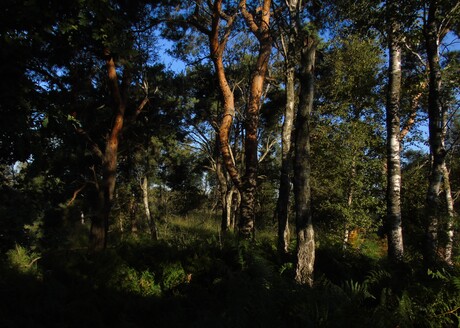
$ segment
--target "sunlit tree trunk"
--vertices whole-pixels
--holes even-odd
[[[246,1],[242,0],[239,5],[240,9],[248,27],[257,38],[259,42],[259,51],[257,60],[252,74],[249,97],[246,114],[245,123],[245,173],[243,179],[243,183],[240,189],[241,193],[241,214],[238,225],[239,232],[239,236],[244,239],[254,238],[255,207],[256,203],[257,176],[258,168],[258,139],[259,115],[265,79],[267,72],[269,59],[271,54],[272,44],[271,34],[269,29],[270,25],[270,12],[271,0],[264,0],[261,9],[260,16],[260,22],[257,22],[251,13],[246,10]]]
[[[311,204],[311,189],[310,185],[311,173],[310,130],[310,123],[314,97],[314,71],[317,41],[313,36],[309,35],[305,37],[301,58],[302,72],[300,78],[301,87],[298,112],[296,119],[295,144],[294,181],[294,187],[296,218],[297,248],[296,254],[297,256],[295,279],[299,284],[313,285],[313,278],[315,255],[315,246],[314,229],[312,221]]]
[[[388,1],[389,31],[388,35],[389,41],[389,73],[388,71],[389,83],[386,110],[387,122],[386,120],[387,130],[387,217],[386,222],[388,245],[388,256],[391,261],[396,262],[402,261],[404,253],[402,228],[400,192],[401,194],[401,173],[400,150],[400,108],[401,86],[402,71],[401,70],[401,50],[400,41],[398,36],[400,25],[394,16],[397,11],[397,6],[395,1]]]
[[[220,91],[223,101],[223,110],[221,123],[219,129],[219,142],[224,165],[233,182],[238,187],[242,186],[240,176],[235,164],[230,147],[229,138],[235,112],[234,96],[233,92],[228,83],[223,62],[223,55],[234,20],[234,16],[228,16],[226,22],[226,31],[221,38],[221,28],[222,0],[215,0],[213,6],[211,29],[208,34],[211,57],[215,68]]]
[[[201,31],[208,35],[210,52],[216,73],[219,88],[222,98],[222,117],[218,132],[218,140],[216,140],[217,151],[221,153],[221,157],[216,153],[216,173],[220,188],[220,196],[222,205],[221,228],[223,235],[229,230],[232,216],[232,206],[231,197],[232,191],[223,168],[225,168],[235,188],[240,189],[242,185],[241,178],[235,163],[230,145],[230,136],[235,114],[235,109],[234,94],[228,83],[223,62],[223,56],[235,17],[235,15],[232,16],[226,15],[222,12],[222,0],[215,0],[210,6],[212,12],[211,29],[208,31],[205,27],[200,27]],[[223,20],[227,24],[223,29]]]
[[[109,135],[107,139],[102,163],[103,171],[102,181],[99,187],[99,206],[97,215],[93,218],[90,231],[90,244],[89,248],[90,252],[97,252],[106,248],[107,244],[107,237],[109,222],[109,217],[111,210],[114,196],[116,181],[117,158],[118,154],[119,137],[123,127],[126,105],[125,101],[126,95],[127,79],[127,75],[124,76],[122,86],[120,90],[115,63],[110,51],[105,50],[106,63],[106,67],[108,75],[108,83],[111,93],[114,112],[114,118],[112,127]]]
[[[446,165],[444,163],[443,170],[443,185],[444,189],[447,208],[447,216],[446,233],[447,237],[445,249],[444,260],[448,265],[453,265],[453,257],[452,259],[453,251],[454,229],[455,212],[454,209],[454,203],[453,199],[450,185],[449,172]]]

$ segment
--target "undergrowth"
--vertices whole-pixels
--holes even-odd
[[[254,243],[239,243],[232,234],[222,239],[214,222],[200,223],[179,219],[164,224],[160,241],[153,241],[147,238],[127,238],[115,247],[95,256],[88,256],[84,249],[51,250],[40,253],[17,246],[4,255],[0,269],[0,327],[455,327],[459,325],[460,301],[460,272],[453,268],[442,268],[426,271],[414,260],[396,268],[390,265],[374,250],[368,255],[362,250],[323,247],[317,250],[315,287],[311,288],[297,285],[293,280],[295,265],[293,257],[281,259],[276,251],[274,233],[266,230]]]

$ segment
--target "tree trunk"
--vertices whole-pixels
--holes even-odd
[[[138,224],[136,215],[137,209],[137,199],[133,196],[135,195],[131,195],[131,198],[129,206],[129,210],[131,225],[131,234],[133,235],[137,235],[139,229],[138,228]]]
[[[153,240],[158,240],[158,231],[156,225],[156,223],[151,213],[149,203],[149,195],[148,190],[149,192],[148,180],[147,176],[144,176],[142,180],[141,188],[142,192],[143,203],[145,212],[146,219],[150,229],[150,233]]]
[[[313,278],[315,255],[315,245],[314,230],[312,221],[311,204],[311,189],[310,185],[311,165],[310,140],[310,118],[313,107],[314,93],[314,71],[317,41],[314,37],[309,35],[305,37],[301,58],[301,64],[303,71],[300,77],[301,89],[298,112],[296,120],[295,143],[294,182],[294,187],[296,218],[297,242],[297,259],[295,279],[298,283],[313,286]]]
[[[396,33],[399,33],[400,25],[392,16],[398,7],[394,1],[389,1],[387,9],[390,17],[389,44],[389,82],[386,111],[387,121],[386,120],[387,130],[387,217],[386,223],[388,244],[388,256],[391,262],[399,262],[403,260],[404,250],[403,243],[400,194],[401,188],[400,136],[400,112],[401,80],[402,76],[401,69],[401,50],[399,38]]]
[[[443,110],[440,99],[441,83],[441,70],[439,60],[439,47],[440,39],[438,35],[438,30],[436,22],[437,18],[437,1],[431,0],[428,12],[428,17],[424,31],[429,73],[428,113],[429,121],[429,139],[430,151],[432,162],[430,173],[426,204],[426,216],[427,220],[424,259],[427,265],[431,265],[439,259],[437,252],[438,242],[438,228],[440,216],[440,198],[439,193],[442,185],[443,171],[445,164],[445,150],[443,136]]]
[[[295,42],[295,31],[291,27],[287,48],[285,51],[286,75],[285,79],[286,87],[286,100],[284,118],[282,133],[281,154],[282,152],[280,179],[279,193],[276,210],[278,225],[278,252],[281,254],[287,254],[290,241],[289,220],[289,210],[291,186],[292,164],[291,138],[293,129],[295,106]],[[291,25],[295,25],[296,14],[295,16],[296,4],[290,14],[292,22]]]
[[[107,240],[108,219],[110,210],[106,204],[104,192],[101,188],[98,192],[98,207],[95,216],[91,218],[90,237],[89,253],[98,252],[105,249]]]
[[[215,68],[220,91],[223,101],[223,111],[221,123],[219,129],[219,140],[221,152],[224,164],[233,182],[237,187],[241,187],[241,180],[233,159],[229,143],[229,137],[235,114],[234,95],[232,90],[229,85],[227,80],[223,63],[223,55],[228,39],[234,19],[233,16],[227,18],[227,22],[226,31],[220,41],[221,19],[221,14],[222,0],[216,0],[213,5],[212,22],[211,30],[209,34],[209,42],[211,58]]]
[[[219,141],[217,137],[215,144],[215,148],[214,153],[215,161],[216,175],[219,187],[220,198],[222,211],[221,216],[221,230],[223,236],[228,232],[229,228],[228,211],[227,201],[228,185],[226,176],[224,171],[222,159],[220,155]]]
[[[234,186],[233,187],[229,189],[226,195],[226,224],[228,228],[233,230],[235,226],[236,218],[237,213],[240,206],[240,202],[241,200],[238,189]]]
[[[272,41],[269,28],[270,24],[270,12],[271,0],[264,0],[261,10],[261,22],[256,25],[253,15],[246,11],[246,1],[240,1],[240,8],[247,24],[259,41],[259,52],[255,68],[253,72],[251,81],[249,99],[247,107],[245,125],[245,173],[243,179],[243,183],[240,189],[241,195],[241,215],[238,225],[240,238],[245,239],[249,239],[254,238],[254,229],[258,164],[258,136],[259,115],[261,104],[261,100],[272,47]]]
[[[447,239],[445,249],[444,260],[448,265],[453,266],[452,252],[453,253],[454,226],[455,214],[454,208],[454,204],[451,191],[449,175],[449,172],[446,165],[444,163],[443,170],[443,180],[447,209],[447,220],[446,229]]]
[[[353,155],[351,166],[349,182],[349,187],[347,201],[347,205],[350,210],[352,208],[355,189],[355,185],[354,181],[356,177],[356,157],[357,156]],[[348,245],[349,241],[350,227],[348,220],[345,223],[344,235],[343,244],[343,249],[346,249]]]
[[[119,136],[122,130],[124,121],[125,105],[125,95],[128,77],[125,73],[122,84],[124,87],[121,92],[118,85],[118,79],[114,60],[107,48],[104,54],[106,58],[106,65],[108,76],[108,82],[112,97],[115,116],[111,131],[107,140],[102,164],[103,170],[102,184],[99,193],[99,210],[92,222],[90,232],[90,242],[89,249],[90,253],[101,251],[107,247],[107,237],[109,222],[109,217],[113,201],[116,182],[116,174],[118,150],[119,140]]]

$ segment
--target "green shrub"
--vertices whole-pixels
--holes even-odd
[[[169,290],[173,289],[187,281],[187,276],[182,266],[179,262],[169,264],[165,265],[163,269],[162,280],[162,285],[164,290]]]

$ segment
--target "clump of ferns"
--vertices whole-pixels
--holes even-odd
[[[351,320],[358,326],[365,326],[371,323],[372,314],[377,302],[376,290],[374,287],[390,277],[390,273],[383,271],[371,271],[366,278],[362,281],[347,280],[340,284],[335,284],[326,278],[321,278],[316,287],[317,297],[315,298],[316,304],[310,308],[314,309],[311,314],[315,322],[320,326],[324,325],[330,326],[332,322],[340,322],[345,323]]]
[[[424,295],[422,301],[427,304],[424,315],[427,320],[427,326],[433,327],[460,326],[460,276],[443,269],[435,271],[428,270],[428,275],[435,284],[427,291],[429,295]]]

